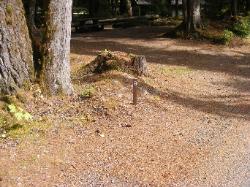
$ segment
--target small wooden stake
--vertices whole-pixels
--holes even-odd
[[[137,92],[138,88],[138,83],[137,79],[133,79],[133,104],[136,105],[137,105],[138,95],[137,96],[138,90]]]

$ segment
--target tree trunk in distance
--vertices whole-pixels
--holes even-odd
[[[126,0],[127,12],[127,13],[129,17],[133,16],[133,12],[132,7],[131,0]]]
[[[121,15],[125,15],[125,14],[129,16],[132,16],[132,8],[131,1],[129,0],[120,0],[120,13]]]
[[[200,6],[200,0],[183,0],[183,22],[182,24],[184,28],[187,35],[191,33],[197,31],[195,30],[201,27],[201,23]]]
[[[187,30],[188,16],[188,11],[187,13],[188,10],[187,3],[188,5],[187,1],[189,0],[182,0],[182,6],[183,16],[183,20],[182,24],[185,29],[186,30]]]
[[[24,9],[22,1],[18,0],[6,0],[4,1],[0,1],[0,93],[8,94],[12,93],[16,91],[23,86],[30,83],[32,81],[34,72],[33,67],[33,61],[31,41],[29,37],[29,32],[27,26]]]
[[[231,0],[231,13],[233,17],[236,17],[238,13],[238,0]]]
[[[192,4],[192,21],[193,27],[195,30],[201,27],[201,8],[200,4],[201,4],[200,0],[191,0],[193,1]]]
[[[249,14],[250,10],[250,0],[246,0],[246,14]]]
[[[179,0],[176,0],[175,3],[175,17],[178,18],[179,16]]]

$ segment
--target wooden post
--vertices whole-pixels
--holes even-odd
[[[138,90],[138,83],[137,79],[133,79],[133,105],[137,105],[138,95],[137,96]]]

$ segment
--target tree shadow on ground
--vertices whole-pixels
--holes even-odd
[[[250,98],[250,79],[244,79],[234,78],[229,81],[227,82],[216,82],[212,84],[222,85],[224,86],[233,88],[241,93],[244,93],[245,95],[247,94]]]
[[[98,40],[101,39],[105,38],[114,39],[124,38],[137,39],[149,40],[155,38],[157,38],[163,36],[166,32],[171,30],[172,28],[173,27],[165,26],[159,26],[161,27],[153,26],[154,27],[146,26],[137,26],[139,27],[124,28],[110,29],[99,32],[78,33],[73,33],[72,36],[73,39],[79,37],[93,37]]]
[[[147,83],[140,79],[140,86],[147,90],[152,95],[158,96],[164,100],[173,102],[188,108],[227,117],[235,117],[250,120],[250,114],[249,95],[244,94],[249,91],[250,81],[250,52],[235,50],[230,50],[230,53],[223,51],[223,47],[218,47],[213,51],[208,47],[200,43],[191,41],[173,40],[168,40],[168,44],[161,43],[160,45],[155,45],[154,41],[160,41],[164,42],[167,39],[161,38],[155,39],[157,34],[162,33],[156,30],[150,36],[150,31],[145,35],[145,33],[141,35],[137,33],[134,37],[133,34],[134,30],[128,30],[130,31],[125,33],[111,32],[108,35],[101,33],[100,34],[86,35],[86,39],[77,37],[72,39],[72,53],[83,55],[97,56],[97,52],[106,49],[114,51],[121,51],[129,53],[133,53],[139,55],[145,55],[149,63],[153,64],[181,66],[187,67],[190,69],[200,71],[206,71],[216,73],[222,73],[230,76],[230,82],[215,82],[215,84],[231,87],[235,90],[235,94],[226,97],[247,101],[243,103],[231,103],[226,100],[222,101],[218,101],[218,98],[223,96],[200,97],[198,98],[189,96],[182,93],[173,91],[169,89],[163,91]],[[112,79],[118,80],[119,81],[126,86],[130,86],[129,80],[121,75],[113,75]],[[106,78],[100,75],[92,75],[94,76],[80,79],[85,82],[93,82]],[[125,38],[133,38],[128,43]],[[137,39],[144,42],[137,44]],[[173,46],[177,46],[177,48],[173,48]]]
[[[250,121],[250,104],[247,103],[243,104],[228,103],[227,101],[222,102],[215,100],[219,97],[196,98],[168,89],[163,91],[147,83],[140,77],[138,80],[140,87],[146,90],[150,94],[154,96],[160,97],[162,100],[169,101],[193,110],[197,110],[205,113],[214,114],[224,117],[244,119]],[[95,74],[88,76],[84,77],[77,81],[78,84],[82,82],[87,83],[94,83],[103,80],[107,79],[116,80],[120,82],[123,86],[127,87],[131,87],[132,80],[121,74],[112,74],[107,76],[104,74]],[[232,96],[227,96],[227,98],[238,98],[240,95],[230,95]],[[160,103],[158,104],[163,106]]]
[[[157,64],[168,65],[185,66],[191,69],[196,70],[209,71],[223,73],[235,76],[246,78],[250,78],[250,53],[244,53],[229,55],[222,53],[217,52],[216,54],[212,54],[208,51],[192,50],[173,50],[161,48],[156,48],[149,45],[147,46],[142,46],[134,44],[125,44],[120,42],[114,41],[80,40],[72,40],[72,53],[83,55],[81,54],[95,56],[99,53],[97,52],[106,49],[114,51],[121,51],[141,55],[145,55],[149,63],[153,63]],[[102,43],[100,46],[100,42]]]

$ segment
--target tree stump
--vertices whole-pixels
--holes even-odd
[[[115,70],[122,71],[135,74],[139,76],[145,75],[147,71],[147,63],[146,58],[145,56],[135,55],[117,51],[113,52],[105,50],[105,51],[100,52],[100,53],[92,62],[85,66],[80,70],[81,74],[82,75],[86,75],[90,73],[102,73],[109,70]]]

